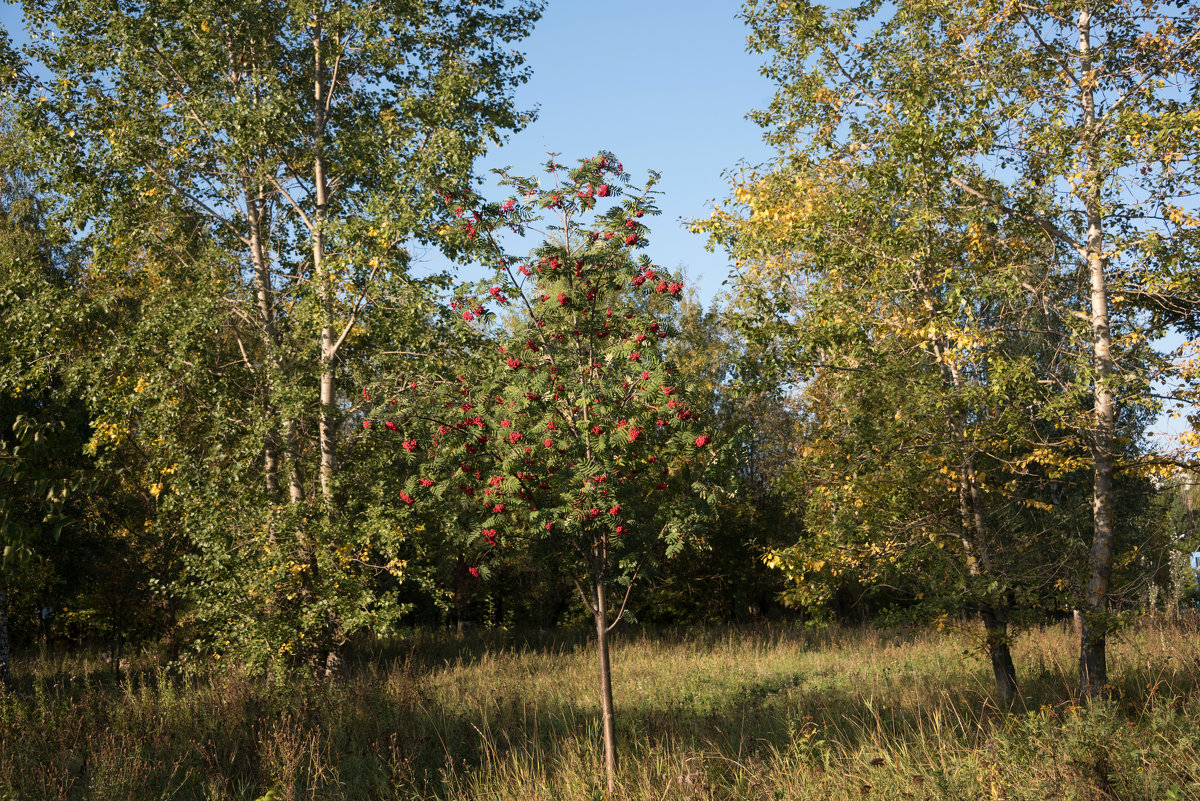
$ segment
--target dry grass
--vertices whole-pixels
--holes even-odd
[[[1083,708],[1075,704],[1074,637],[1063,627],[1026,632],[1013,644],[1025,701],[1016,711],[1001,713],[991,700],[990,673],[971,632],[893,632],[765,628],[626,635],[615,644],[614,678],[622,756],[620,797],[631,799],[1187,799],[1200,797],[1200,625],[1192,618],[1141,621],[1111,644],[1112,701]],[[275,799],[599,799],[594,652],[586,640],[568,634],[522,641],[486,632],[466,640],[424,636],[359,657],[348,680],[335,684],[267,682],[236,674],[175,677],[144,654],[124,676],[100,660],[74,654],[19,663],[17,688],[0,699],[0,799],[255,799],[271,790]]]

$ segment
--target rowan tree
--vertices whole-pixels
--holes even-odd
[[[714,498],[717,489],[704,479],[719,452],[706,423],[696,413],[690,391],[664,354],[677,331],[667,310],[683,296],[682,280],[634,253],[646,243],[645,215],[656,213],[650,194],[656,175],[639,192],[612,153],[602,153],[571,168],[550,160],[545,181],[504,176],[514,195],[501,204],[476,205],[465,199],[446,198],[458,218],[444,233],[464,249],[476,242],[475,255],[496,272],[493,281],[460,291],[450,303],[461,325],[490,344],[452,373],[430,373],[417,362],[397,384],[370,390],[376,406],[362,424],[408,455],[413,475],[393,503],[431,508],[446,530],[457,533],[472,578],[487,581],[491,554],[522,548],[561,567],[573,580],[593,617],[597,635],[607,787],[614,792],[616,756],[608,635],[622,617],[642,564],[659,552],[670,556],[683,548],[702,511],[701,500]],[[509,256],[502,233],[507,229],[539,232],[547,238],[528,257]]]

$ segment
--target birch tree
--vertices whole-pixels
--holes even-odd
[[[255,399],[258,418],[240,421],[258,436],[261,491],[235,506],[265,521],[263,549],[283,548],[300,585],[302,617],[319,607],[322,592],[335,592],[344,555],[356,534],[344,510],[347,490],[338,485],[339,451],[353,444],[344,419],[353,402],[338,384],[365,365],[357,351],[390,339],[392,349],[428,348],[430,287],[407,274],[414,244],[434,241],[431,225],[447,213],[438,193],[469,188],[473,161],[484,149],[531,119],[513,106],[513,91],[526,77],[520,54],[511,49],[540,15],[537,4],[521,2],[342,3],[338,2],[99,4],[65,5],[32,1],[24,5],[33,67],[23,80],[24,123],[63,209],[90,245],[92,271],[118,275],[124,263],[186,263],[224,311],[215,313],[239,366],[206,363],[211,378]],[[230,566],[214,527],[195,569],[205,585]],[[332,642],[344,636],[337,612],[303,625],[330,630],[319,638]]]
[[[1146,371],[1139,370],[1154,334],[1138,311],[1142,301],[1172,295],[1197,241],[1190,205],[1197,187],[1192,159],[1197,144],[1196,57],[1200,20],[1196,7],[1131,2],[1077,3],[974,2],[898,3],[894,11],[873,0],[836,13],[812,3],[787,4],[756,0],[746,5],[751,48],[769,56],[764,72],[780,86],[772,103],[755,116],[782,153],[794,148],[852,162],[868,162],[889,146],[907,139],[936,154],[929,180],[941,192],[959,192],[958,205],[1034,227],[1058,256],[1058,285],[1084,281],[1086,302],[1061,309],[1063,315],[1087,323],[1071,340],[1077,371],[1090,398],[1091,414],[1074,426],[1087,445],[1093,470],[1093,507],[1087,572],[1078,593],[1084,619],[1080,650],[1082,692],[1097,695],[1107,684],[1104,640],[1113,623],[1109,600],[1114,548],[1114,477],[1121,454],[1114,437],[1121,409],[1150,404]],[[1054,303],[1056,297],[1033,288],[1039,302]]]

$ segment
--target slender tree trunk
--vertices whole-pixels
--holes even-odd
[[[263,458],[265,483],[268,496],[275,499],[279,492],[279,436],[274,420],[278,413],[272,401],[274,373],[278,372],[273,283],[262,236],[263,216],[262,201],[250,187],[249,174],[244,174],[244,199],[249,232],[251,260],[254,272],[256,304],[263,329],[263,346],[270,371],[265,377],[265,409],[272,422],[264,441]]]
[[[329,201],[329,189],[323,152],[326,129],[326,111],[332,86],[326,83],[325,64],[323,48],[323,19],[318,13],[312,40],[314,56],[313,135],[313,177],[315,204],[312,220],[312,253],[314,274],[319,295],[321,318],[319,361],[319,410],[318,427],[319,459],[319,483],[326,514],[333,515],[334,485],[337,468],[336,447],[337,420],[335,363],[337,346],[334,325],[334,288],[328,262],[324,230]],[[322,646],[326,653],[326,663],[339,662],[337,637],[340,621],[331,609],[326,615],[326,630]],[[315,557],[311,560],[313,577],[317,576],[317,563]]]
[[[593,592],[593,609],[597,633],[597,649],[599,664],[599,686],[602,721],[602,732],[605,761],[606,797],[610,799],[614,796],[617,767],[614,708],[612,690],[608,635],[610,626],[608,618],[607,595],[604,581],[608,558],[606,537],[601,533],[593,542],[592,558]],[[584,403],[582,412],[583,428],[585,432],[590,428],[588,404]],[[590,440],[586,440],[585,459],[590,462],[593,454]],[[589,366],[592,358],[589,353]],[[593,375],[590,369],[588,375]]]
[[[266,493],[273,499],[279,494],[278,472],[279,466],[277,432],[273,427],[267,433],[264,439],[263,454],[263,463]],[[270,416],[273,412],[268,408],[266,413]]]
[[[595,573],[595,582],[594,586],[595,606],[594,611],[596,624],[599,666],[599,684],[602,718],[602,731],[605,762],[606,794],[609,799],[614,795],[617,766],[615,732],[615,720],[613,704],[608,634],[609,630],[606,590],[602,573],[598,568]]]
[[[1086,254],[1091,287],[1091,317],[1094,363],[1093,453],[1094,457],[1093,536],[1089,562],[1090,574],[1084,603],[1080,650],[1080,680],[1082,694],[1094,697],[1104,693],[1107,681],[1106,640],[1114,532],[1113,511],[1113,440],[1115,425],[1115,402],[1111,386],[1114,372],[1111,350],[1112,342],[1107,304],[1106,261],[1103,252],[1104,225],[1098,157],[1099,148],[1093,85],[1088,79],[1092,71],[1090,36],[1090,11],[1084,7],[1078,17],[1079,45],[1081,60],[1083,121],[1087,217],[1088,225]]]
[[[334,328],[334,294],[332,277],[329,273],[323,227],[328,207],[328,186],[323,155],[323,141],[325,133],[327,92],[331,89],[325,82],[320,23],[318,23],[313,41],[315,65],[314,98],[314,161],[313,166],[316,206],[313,217],[313,236],[312,249],[314,269],[320,295],[322,322],[320,338],[319,420],[320,484],[323,498],[328,504],[333,498],[333,484],[337,467],[335,435],[336,419],[336,382],[334,368],[336,338]]]
[[[998,701],[1002,707],[1008,707],[1016,700],[1018,693],[1015,666],[1010,652],[1007,624],[1007,615],[1002,605],[989,600],[981,603],[978,611],[985,630],[985,643],[993,669]],[[993,572],[989,552],[983,539],[984,527],[982,505],[969,459],[965,458],[960,470],[959,496],[963,530],[962,542],[967,555],[967,567],[971,576],[989,575]]]
[[[301,471],[301,461],[298,454],[298,445],[296,431],[297,423],[296,419],[288,419],[285,424],[284,429],[285,440],[287,444],[285,455],[290,466],[289,477],[289,499],[292,504],[299,504],[304,500],[303,477]]]
[[[962,455],[959,471],[959,495],[962,530],[962,543],[965,551],[968,570],[971,576],[995,575],[987,538],[983,502],[974,468],[963,415],[957,412],[951,419],[951,427],[954,439]],[[1019,691],[1014,663],[1011,654],[1004,603],[990,598],[981,604],[978,611],[985,630],[985,644],[992,664],[998,700],[1002,707],[1008,707],[1016,700]],[[963,379],[953,363],[943,360],[944,346],[935,340],[934,350],[939,362],[947,365],[945,369],[949,384],[957,390],[961,387]]]

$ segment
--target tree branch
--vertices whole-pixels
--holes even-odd
[[[586,608],[595,616],[595,608],[584,591],[579,581],[576,577],[572,576],[572,580],[580,594],[584,602]]]
[[[1076,241],[1066,232],[1045,218],[1038,215],[1028,214],[1003,203],[995,200],[969,185],[963,180],[957,177],[951,177],[950,183],[986,204],[1002,211],[1009,215],[1038,226],[1051,238],[1069,246],[1079,255],[1083,258],[1087,258],[1087,249]]]
[[[357,300],[346,324],[336,341],[330,349],[329,358],[333,359],[356,322],[358,314],[361,310],[367,294],[365,289],[360,294]],[[366,286],[370,286],[379,268],[378,262],[373,266],[366,282]]]
[[[250,247],[251,243],[249,238],[242,234],[235,225],[204,202],[162,174],[152,165],[146,163],[145,168],[162,182],[178,194],[199,207],[212,218],[228,228],[243,245]]]
[[[631,577],[617,614],[614,618],[611,624],[607,626],[606,631],[611,631],[620,621],[625,613],[627,604],[635,581],[642,567],[649,555],[648,550],[639,561],[632,576]]]

